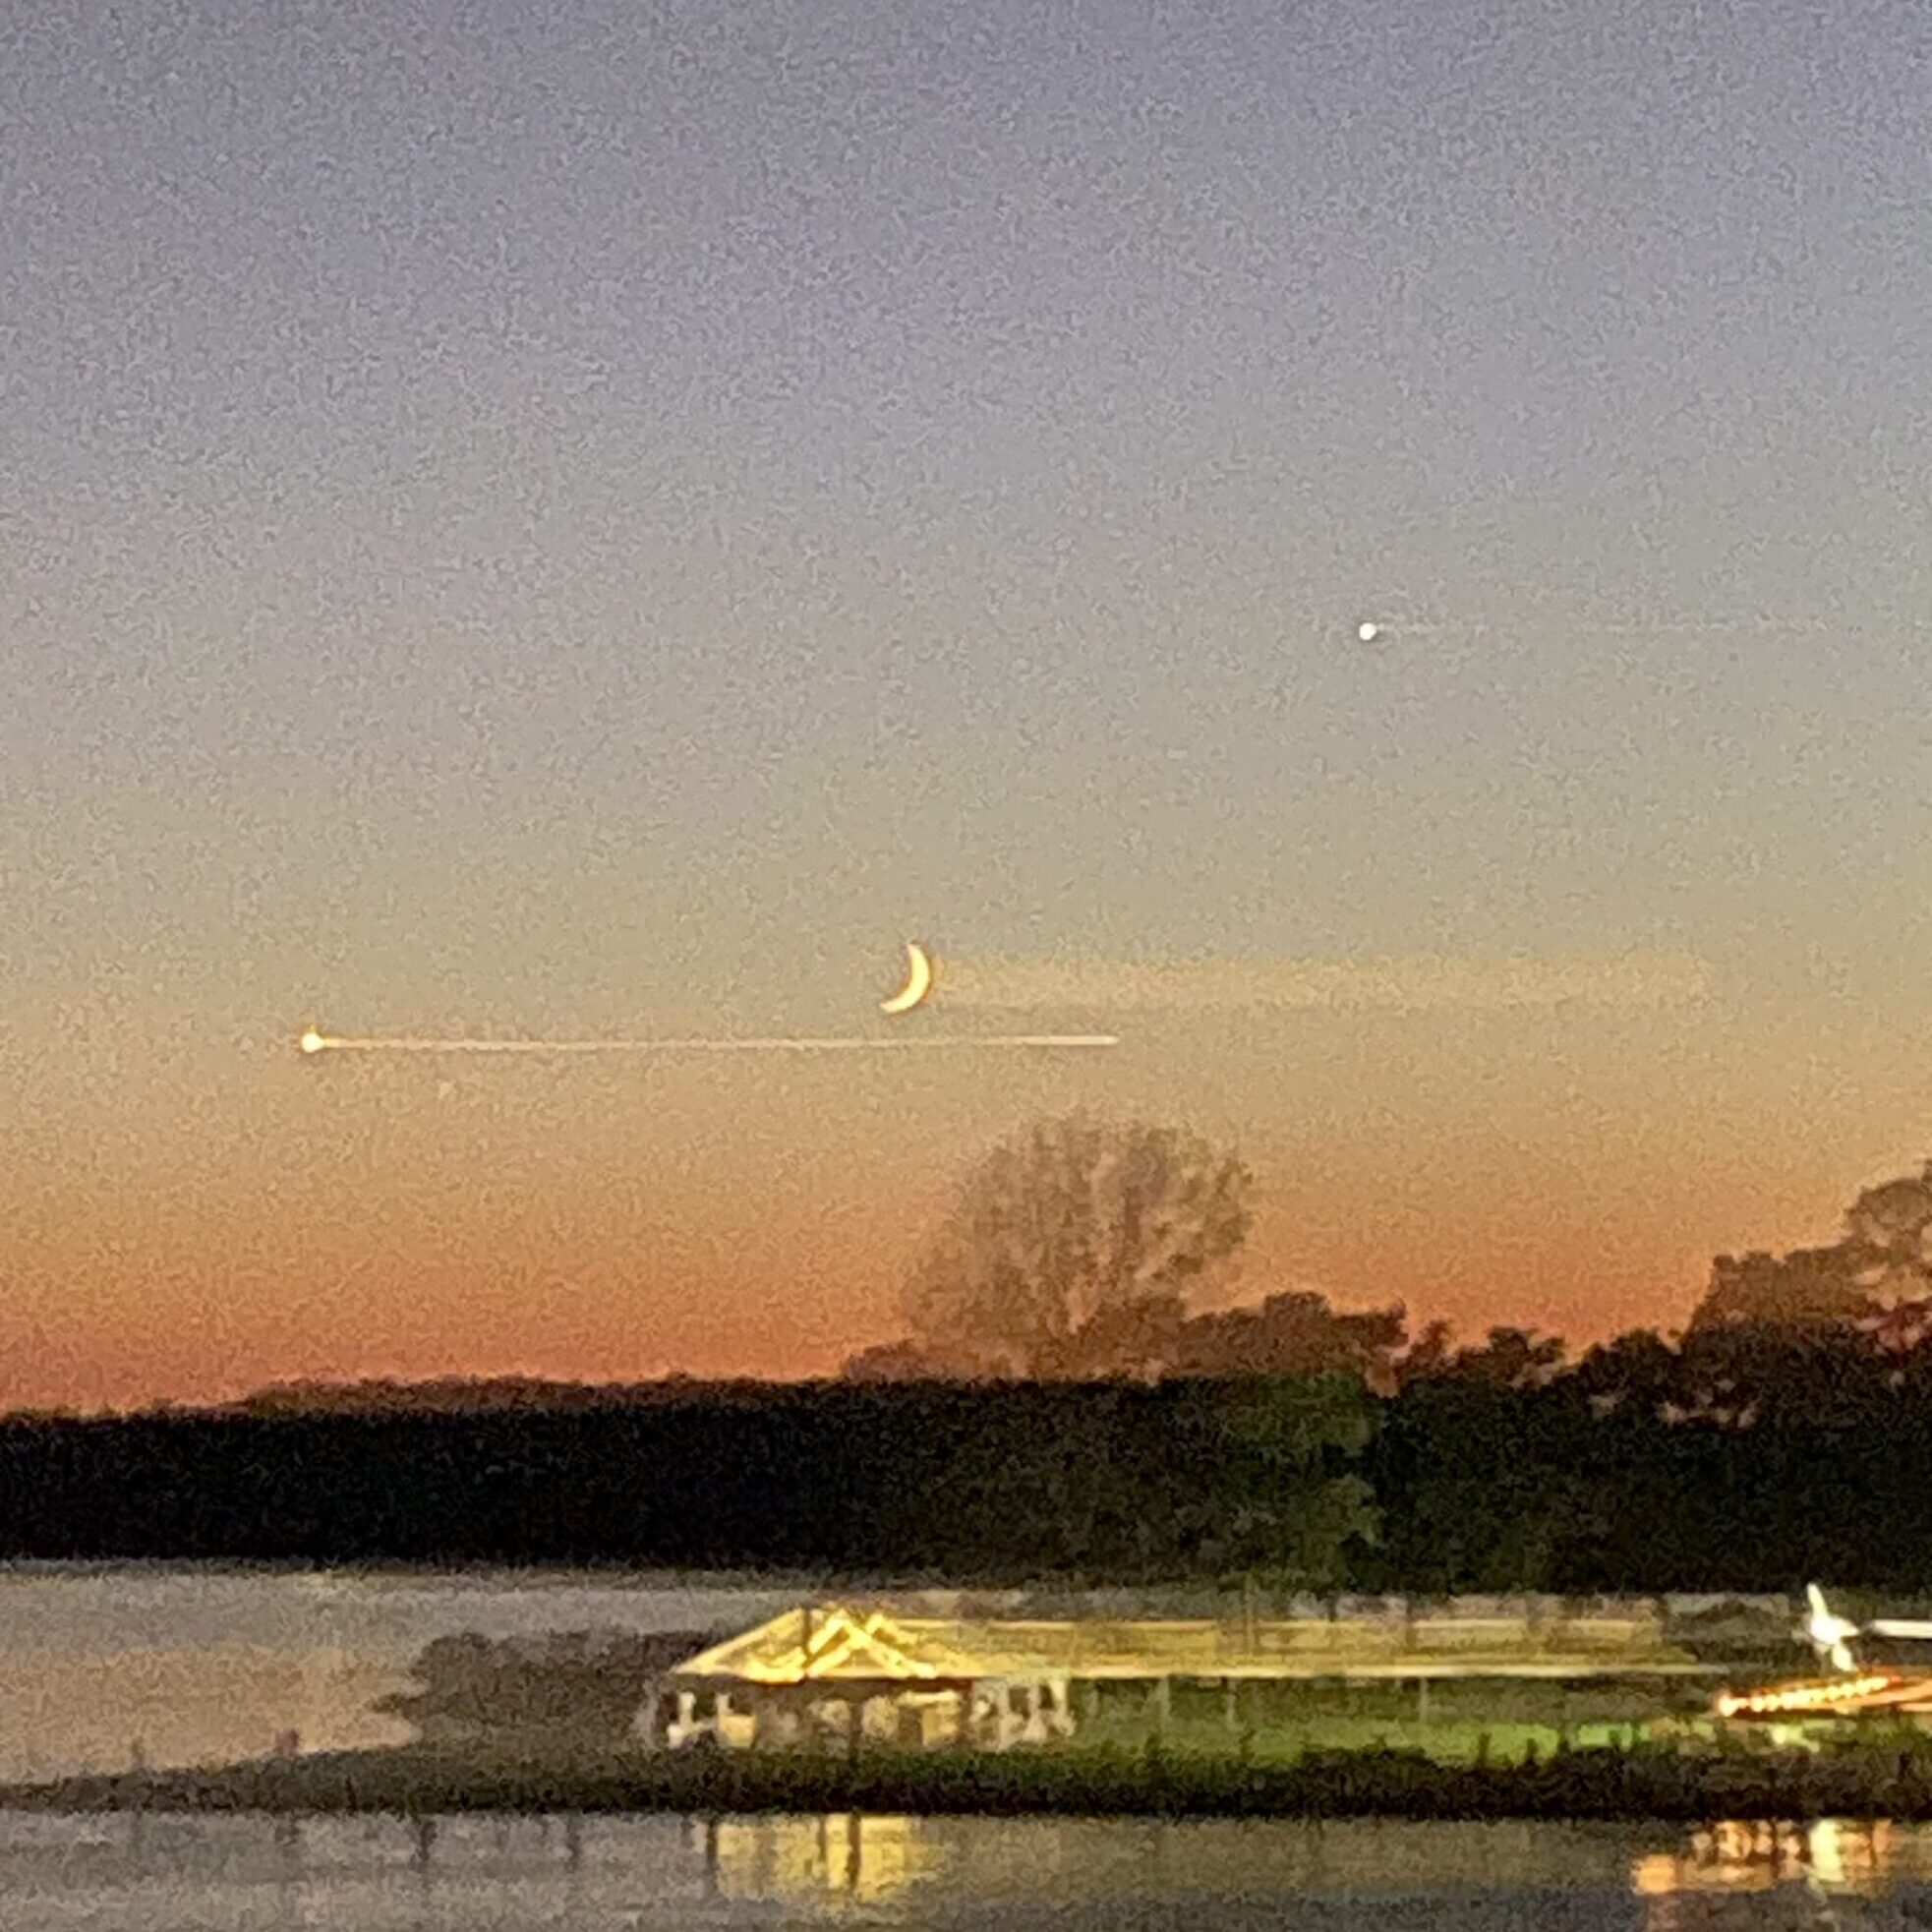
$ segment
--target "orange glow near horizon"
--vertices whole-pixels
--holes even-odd
[[[179,1000],[163,986],[93,1002],[46,1000],[16,1028],[17,1105],[0,1124],[7,1296],[0,1298],[0,1406],[114,1407],[228,1399],[276,1382],[524,1376],[586,1381],[827,1376],[855,1352],[899,1337],[899,1289],[966,1166],[1026,1122],[1073,1108],[1187,1126],[1241,1150],[1255,1173],[1256,1222],[1237,1268],[1199,1299],[1208,1309],[1313,1288],[1342,1309],[1404,1305],[1413,1330],[1439,1317],[1472,1339],[1496,1323],[1554,1330],[1578,1347],[1632,1325],[1681,1326],[1717,1255],[1828,1239],[1856,1188],[1915,1164],[1916,1144],[1883,1123],[1911,1118],[1911,1078],[1883,1026],[1845,1050],[1864,1076],[1815,1099],[1810,1063],[1781,1051],[1793,1024],[1691,1007],[1576,1017],[1541,1009],[1398,1016],[1137,1012],[1119,1049],[1095,1054],[796,1054],[668,1057],[331,1053],[260,1019],[237,1049],[169,1025]],[[531,1014],[563,1038],[615,1037],[646,1004],[627,989],[621,1002]],[[650,1008],[671,1038],[705,1017],[695,1001]],[[855,958],[840,983],[864,1012],[870,962]],[[302,993],[264,988],[260,1006],[301,1013]],[[829,998],[772,1017],[808,1023],[840,1008]]]
[[[905,1158],[882,1171],[876,1195],[806,1165],[764,1182],[735,1162],[714,1188],[667,1185],[656,1201],[615,1172],[583,1172],[529,1156],[509,1185],[494,1163],[392,1176],[385,1195],[372,1195],[368,1173],[301,1197],[271,1181],[255,1200],[190,1183],[33,1228],[35,1259],[0,1316],[0,1406],[134,1407],[153,1399],[224,1400],[278,1381],[512,1376],[590,1381],[642,1380],[681,1372],[701,1378],[804,1377],[833,1374],[849,1354],[898,1334],[897,1289],[924,1232],[944,1209],[950,1169],[922,1173]],[[1330,1195],[1321,1228],[1261,1171],[1262,1212],[1238,1273],[1202,1306],[1258,1302],[1275,1290],[1316,1286],[1341,1308],[1403,1303],[1414,1328],[1439,1315],[1473,1337],[1495,1321],[1557,1329],[1576,1346],[1638,1322],[1679,1326],[1702,1284],[1696,1225],[1681,1202],[1642,1220],[1565,1216],[1533,1226],[1493,1198],[1379,1201],[1373,1173]]]

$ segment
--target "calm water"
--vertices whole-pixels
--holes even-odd
[[[280,1731],[297,1729],[306,1750],[398,1744],[411,1733],[369,1708],[381,1694],[409,1688],[411,1663],[432,1638],[473,1630],[493,1637],[601,1627],[645,1631],[754,1624],[795,1601],[791,1594],[647,1578],[502,1573],[466,1577],[439,1574],[278,1573],[129,1567],[92,1570],[0,1565],[0,1782],[126,1766],[136,1738],[158,1767],[265,1755]]]
[[[1516,1932],[1517,1928],[1668,1932],[1779,1932],[1785,1927],[1903,1928],[1932,1926],[1932,1834],[1821,1825],[1783,1834],[1732,1827],[1698,1835],[1559,1826],[1269,1825],[827,1818],[727,1821],[711,1829],[674,1820],[592,1819],[581,1825],[574,1861],[561,1821],[445,1820],[425,1865],[399,1821],[311,1821],[291,1843],[264,1820],[193,1821],[116,1818],[0,1820],[0,1922],[47,1932],[533,1932],[541,1926],[599,1932],[860,1925],[1039,1932],[1234,1932],[1293,1926],[1307,1932]]]

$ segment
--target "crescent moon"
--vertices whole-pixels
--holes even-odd
[[[897,994],[881,1003],[881,1011],[888,1015],[904,1014],[918,1006],[930,993],[934,976],[932,963],[924,949],[914,941],[907,944],[907,979],[904,988]]]

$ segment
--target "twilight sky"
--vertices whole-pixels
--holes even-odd
[[[52,3],[9,22],[0,89],[0,1403],[210,1396],[296,1375],[814,1373],[893,1330],[895,1284],[965,1160],[1029,1116],[1083,1101],[1238,1139],[1259,1176],[1262,1215],[1236,1294],[1303,1283],[1461,1322],[1538,1321],[1580,1336],[1685,1313],[1713,1251],[1824,1237],[1852,1192],[1932,1152],[1932,741],[1925,697],[1932,643],[1932,40],[1919,0],[1604,5],[1604,0],[1200,0],[1200,5],[574,0]],[[294,1033],[866,1031],[913,933],[955,967],[961,1007],[899,1024],[983,1025],[971,988],[1031,987],[1033,1022],[1117,1027],[1118,1053],[1055,1061],[950,1055],[639,1063],[299,1058]],[[1698,998],[1511,999],[1495,987],[1638,953],[1700,980]]]

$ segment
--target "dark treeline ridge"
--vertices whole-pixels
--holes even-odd
[[[201,1559],[317,1562],[618,1564],[899,1580],[1271,1583],[1283,1588],[1408,1593],[1787,1591],[1809,1577],[1895,1593],[1932,1592],[1932,1515],[1923,1498],[1932,1458],[1932,1348],[1920,1323],[1799,1326],[1751,1321],[1696,1327],[1676,1344],[1648,1332],[1618,1338],[1566,1367],[1555,1344],[1505,1329],[1457,1352],[1427,1336],[1378,1373],[1077,1382],[852,1381],[568,1388],[523,1383],[439,1390],[288,1391],[221,1411],[0,1420],[0,1556],[46,1559]]]
[[[1234,1439],[1251,1416],[1292,1439],[1284,1493],[1309,1499],[1308,1521],[1367,1494],[1345,1467],[1362,1435],[1358,1385],[1335,1378],[1269,1391],[1233,1385],[684,1384],[578,1393],[573,1401],[436,1410],[382,1405],[331,1413],[180,1412],[88,1419],[23,1418],[0,1422],[0,1552],[12,1557],[644,1564],[664,1567],[981,1576],[1074,1572],[1186,1576],[1199,1567],[1203,1524],[1234,1511],[1271,1473],[1276,1444]],[[1292,1557],[1300,1525],[1281,1524],[1282,1554]]]

